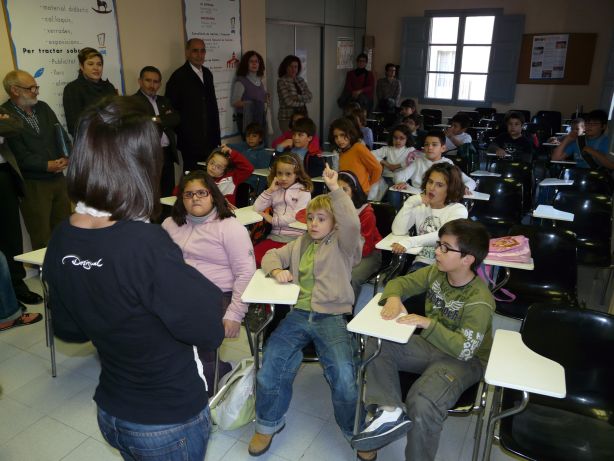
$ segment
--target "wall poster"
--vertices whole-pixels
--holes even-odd
[[[547,35],[537,35],[533,37],[533,42],[531,52],[531,56],[530,79],[560,79],[564,78],[565,72],[565,65],[569,40],[569,34],[549,34]]]

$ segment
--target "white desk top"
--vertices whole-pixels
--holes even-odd
[[[567,180],[555,178],[545,178],[537,185],[542,186],[569,186],[573,185],[574,181],[575,180]]]
[[[373,144],[375,146],[387,146],[388,144],[389,143],[378,141],[374,141]]]
[[[174,206],[174,205],[176,201],[176,196],[166,196],[168,197],[164,197],[160,198],[160,203],[167,206]]]
[[[558,132],[554,134],[557,136],[565,136],[569,134],[568,132]]]
[[[296,229],[303,230],[307,231],[307,224],[299,221],[295,221],[295,222],[289,224],[289,227]]]
[[[245,226],[259,222],[264,219],[261,215],[254,211],[253,206],[246,206],[248,207],[238,208],[234,210],[235,215],[241,224]],[[163,205],[173,206],[176,200],[176,196],[162,197],[160,201]]]
[[[561,143],[551,142],[545,142],[540,145],[544,146],[551,147],[559,146],[560,144]]]
[[[437,124],[433,125],[434,127],[441,128],[446,128],[450,126],[449,124],[445,123],[440,123],[442,124]]]
[[[477,170],[470,173],[471,176],[480,177],[501,177],[501,174],[487,171],[483,170]]]
[[[546,205],[539,205],[533,212],[533,217],[564,221],[573,222],[574,218],[574,214],[556,209],[552,206]]]
[[[279,304],[294,305],[297,301],[300,290],[299,286],[293,283],[278,283],[273,277],[266,277],[262,269],[258,269],[254,274],[243,294],[240,299],[246,303],[262,303]]]
[[[262,169],[255,169],[252,173],[252,175],[260,176],[264,177],[268,177],[270,171],[268,168],[264,168]]]
[[[411,247],[409,243],[409,235],[399,236],[390,233],[383,239],[376,244],[376,248],[382,250],[387,251],[391,251],[391,247],[393,243],[398,243],[406,248],[406,253],[409,254],[415,255],[419,254],[423,247]]]
[[[322,157],[335,157],[339,155],[338,152],[334,151],[335,152],[324,151],[321,153]]]
[[[576,165],[576,163],[575,161],[567,160],[550,160],[550,163],[559,164],[565,164],[572,165]]]
[[[491,195],[477,191],[472,191],[470,195],[464,195],[464,199],[477,200],[488,201]],[[408,185],[406,189],[399,190],[394,188],[392,185],[389,189],[390,190],[412,195],[417,195],[423,192],[419,189],[410,185]]]
[[[531,257],[528,263],[504,261],[497,260],[486,257],[483,262],[483,263],[488,265],[509,268],[524,270],[534,270],[534,261]]]
[[[196,163],[198,164],[197,165],[205,166],[206,168],[207,162],[205,161],[200,161]]]
[[[35,265],[42,266],[46,252],[46,248],[43,248],[15,256],[14,259],[15,261]]]
[[[565,371],[561,365],[530,350],[523,342],[520,333],[498,329],[495,334],[485,374],[485,380],[487,384],[559,398],[564,398],[566,394]]]
[[[485,154],[490,157],[494,157],[498,155],[496,153],[488,152]],[[512,155],[508,153],[507,152],[504,156],[504,158],[508,158],[513,156]]]
[[[396,323],[396,319],[389,320],[385,320],[380,316],[382,306],[377,305],[381,296],[379,292],[347,325],[348,331],[399,343],[407,343],[416,328],[416,326]]]

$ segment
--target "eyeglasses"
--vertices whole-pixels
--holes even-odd
[[[193,199],[194,197],[201,198],[209,197],[210,193],[209,191],[205,189],[200,189],[202,190],[191,191],[187,191],[183,192],[183,198],[186,199]]]
[[[464,254],[464,252],[460,250],[458,250],[451,248],[444,243],[440,241],[436,241],[435,246],[436,250],[438,247],[443,254],[447,253],[451,251],[452,252]]]
[[[211,161],[209,161],[207,165],[213,169],[219,171],[225,171],[225,170],[227,166],[221,165]]]
[[[23,87],[18,85],[14,85],[21,89],[27,90],[33,93],[38,92],[40,88],[40,86],[35,85],[28,87]]]

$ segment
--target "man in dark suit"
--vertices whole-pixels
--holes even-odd
[[[14,155],[3,138],[18,135],[23,127],[23,123],[20,119],[9,114],[5,109],[0,107],[0,215],[3,223],[0,227],[0,252],[6,256],[12,283],[17,299],[27,304],[36,304],[42,302],[42,298],[37,294],[30,291],[23,280],[26,274],[22,264],[13,260],[14,256],[23,253],[22,238],[19,211],[19,199],[25,194],[24,180]]]
[[[179,113],[181,117],[181,122],[177,128],[178,142],[178,147],[182,154],[185,170],[192,170],[196,168],[198,161],[205,160],[212,150],[220,145],[220,130],[219,115],[212,73],[204,65],[206,50],[203,40],[196,38],[192,38],[186,44],[185,50],[186,60],[185,64],[173,72],[166,86],[165,94],[170,100],[173,106]]]
[[[171,196],[175,185],[174,163],[179,163],[178,160],[176,136],[174,128],[178,126],[180,122],[180,117],[178,113],[174,111],[169,99],[163,96],[157,95],[162,80],[161,73],[156,67],[150,66],[146,66],[140,72],[138,81],[140,89],[133,95],[142,105],[147,113],[151,115],[153,120],[157,123],[161,133],[161,144],[164,154],[164,160],[161,177],[160,190],[161,196]]]

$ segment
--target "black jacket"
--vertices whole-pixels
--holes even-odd
[[[63,103],[67,128],[70,134],[74,137],[76,129],[76,124],[79,117],[86,108],[102,99],[103,97],[117,94],[116,88],[107,80],[101,80],[97,83],[88,80],[79,72],[78,78],[65,86],[63,94]]]

